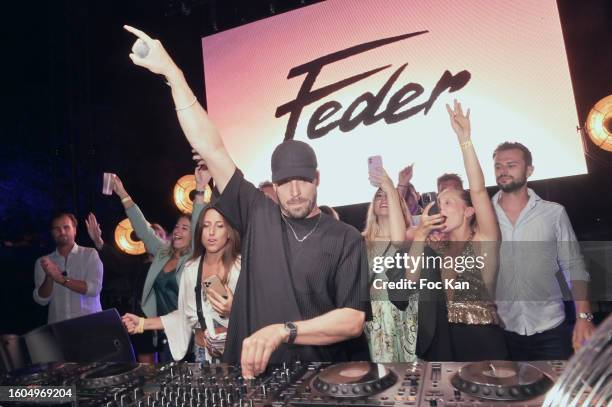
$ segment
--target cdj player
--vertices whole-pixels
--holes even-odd
[[[157,366],[133,363],[100,362],[85,364],[63,363],[44,363],[9,372],[0,377],[0,405],[52,405],[96,407],[327,407],[344,405],[364,407],[447,407],[518,406],[529,407],[584,406],[603,407],[612,406],[612,317],[608,317],[582,348],[568,361],[511,362],[507,361],[384,363],[356,362],[333,364],[299,362],[270,367],[256,379],[244,380],[239,367],[227,365],[173,363]],[[46,391],[51,386],[61,387],[71,398],[60,403],[40,397],[27,399],[30,393]],[[26,397],[17,401],[6,394],[26,389]]]
[[[266,373],[255,379],[247,380],[242,378],[240,369],[236,366],[181,363],[173,363],[157,366],[133,363],[95,363],[84,365],[61,363],[36,365],[6,374],[2,381],[2,386],[64,386],[76,389],[76,400],[59,405],[122,407],[140,406],[155,407],[235,407],[328,406],[351,405],[363,407],[394,406],[438,406],[457,407],[497,405],[512,406],[541,406],[544,396],[564,369],[565,362],[519,362],[493,361],[471,363],[439,362],[374,364],[369,362],[355,362],[335,364],[315,363],[296,363],[270,367]],[[48,405],[52,402],[37,399],[29,402],[20,401],[19,405]],[[5,400],[3,405],[17,405]]]

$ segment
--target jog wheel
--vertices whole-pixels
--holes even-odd
[[[393,386],[397,381],[397,377],[395,373],[382,365],[369,362],[348,362],[333,365],[321,371],[313,380],[311,384],[312,388],[322,394],[337,398],[362,398],[377,394]]]
[[[85,389],[93,389],[105,387],[116,386],[128,383],[138,382],[143,381],[148,370],[146,365],[140,365],[136,363],[108,363],[99,368],[83,374],[79,377],[76,383],[77,387]]]
[[[451,382],[454,387],[462,392],[475,397],[493,400],[518,401],[531,399],[542,395],[552,386],[553,382],[551,378],[531,364],[523,362],[497,361],[485,361],[465,364],[452,378]]]

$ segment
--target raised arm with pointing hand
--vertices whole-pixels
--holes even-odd
[[[171,89],[180,125],[188,141],[196,152],[205,161],[219,191],[222,192],[233,174],[236,167],[228,153],[217,130],[205,111],[199,103],[186,81],[182,72],[176,65],[159,40],[153,39],[142,31],[125,24],[124,29],[138,37],[132,48],[132,52],[129,56],[134,64],[145,68],[154,73],[163,75]],[[150,48],[148,53],[143,59],[134,52],[140,46],[138,42],[143,42]]]

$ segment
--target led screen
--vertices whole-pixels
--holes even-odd
[[[321,177],[319,204],[342,205],[370,201],[374,192],[367,177],[367,156],[381,155],[386,169],[394,180],[404,166],[414,163],[414,185],[422,192],[434,190],[436,177],[445,172],[456,172],[465,177],[460,150],[444,105],[456,98],[471,109],[473,139],[489,186],[495,184],[491,152],[502,141],[521,141],[533,152],[535,171],[532,180],[587,173],[581,140],[576,130],[578,120],[557,7],[555,0],[475,0],[471,1],[367,0],[330,0],[213,35],[202,39],[208,112],[218,128],[231,155],[250,181],[256,184],[270,178],[270,156],[275,146],[288,137],[308,142],[317,152]]]

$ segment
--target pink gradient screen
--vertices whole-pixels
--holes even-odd
[[[320,169],[319,204],[342,205],[370,201],[375,191],[368,181],[367,157],[381,154],[385,168],[395,182],[401,168],[414,162],[414,185],[423,192],[435,190],[436,177],[445,172],[455,172],[466,178],[457,138],[451,128],[445,106],[455,98],[471,109],[472,138],[489,186],[494,184],[492,152],[502,141],[520,141],[533,152],[535,171],[532,180],[587,173],[581,139],[576,130],[578,120],[556,2],[552,0],[476,0],[472,1],[366,0],[330,0],[203,38],[202,42],[208,111],[219,130],[230,153],[247,178],[255,184],[271,178],[270,159],[274,147],[288,137],[308,142],[316,151]]]

